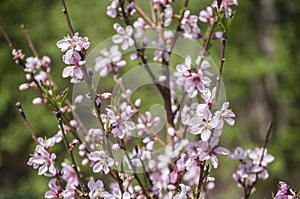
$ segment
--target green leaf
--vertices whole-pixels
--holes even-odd
[[[61,106],[63,102],[67,96],[68,92],[69,89],[67,87],[63,92],[59,99],[57,103],[59,107],[60,106]]]

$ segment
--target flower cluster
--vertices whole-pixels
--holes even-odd
[[[122,54],[119,50],[119,48],[117,45],[113,45],[108,52],[106,49],[100,50],[101,56],[97,57],[95,61],[95,71],[99,72],[100,76],[103,77],[107,76],[110,72],[117,73],[120,68],[125,66],[126,65],[126,61],[122,60]]]
[[[13,58],[17,64],[23,66],[24,68],[25,76],[28,82],[24,83],[19,86],[19,90],[26,90],[30,88],[34,88],[42,86],[41,85],[41,83],[47,85],[49,85],[49,76],[51,69],[51,60],[48,56],[44,56],[40,59],[39,57],[27,57],[25,61],[25,56],[19,48],[19,50],[15,49],[12,52]],[[38,97],[38,98],[33,99],[33,104],[40,104],[46,102],[46,99]]]
[[[237,183],[239,187],[243,187],[246,191],[247,190],[251,195],[255,190],[254,186],[258,179],[261,179],[266,180],[269,176],[267,169],[268,164],[272,162],[274,159],[273,155],[267,154],[267,149],[263,148],[256,148],[253,150],[250,149],[244,150],[240,147],[237,147],[234,152],[235,153],[230,154],[229,157],[240,162],[238,166],[238,170],[233,174],[233,178]]]
[[[105,131],[110,132],[114,135],[114,136],[119,138],[122,139],[126,136],[130,135],[132,130],[135,129],[135,125],[130,119],[133,115],[135,112],[131,109],[133,108],[125,103],[123,103],[120,107],[120,115],[116,115],[114,111],[110,109],[107,109],[107,113],[101,115],[101,118],[106,127]]]
[[[57,47],[61,49],[61,51],[65,53],[63,56],[63,62],[69,66],[65,67],[62,74],[63,78],[70,77],[71,77],[71,83],[78,83],[83,80],[84,76],[84,73],[81,67],[84,67],[85,62],[84,57],[85,54],[90,45],[90,42],[89,42],[87,37],[83,37],[79,36],[79,33],[75,33],[72,39],[69,35],[63,39],[58,41],[56,45],[57,45]]]
[[[37,139],[38,143],[35,149],[34,153],[27,163],[28,165],[33,167],[34,169],[38,169],[38,174],[41,175],[53,175],[53,177],[56,173],[56,169],[54,165],[54,162],[56,158],[56,154],[52,153],[49,152],[49,149],[55,145],[53,144],[60,142],[62,139],[60,134],[57,135],[51,138],[44,140],[43,138],[39,138]]]
[[[279,184],[278,192],[276,194],[274,198],[275,199],[299,199],[300,197],[300,192],[298,193],[297,193],[290,188],[289,185],[282,181],[280,181]]]

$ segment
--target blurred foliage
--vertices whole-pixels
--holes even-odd
[[[273,13],[275,17],[270,21],[266,27],[261,26],[264,8],[259,0],[250,1],[246,0],[239,0],[239,5],[233,25],[229,32],[226,53],[226,60],[223,73],[227,96],[236,115],[236,125],[232,128],[226,128],[223,134],[222,144],[228,147],[233,151],[236,146],[251,147],[262,146],[268,123],[272,119],[275,127],[268,148],[269,152],[275,156],[275,162],[271,164],[269,169],[270,177],[266,182],[259,183],[254,198],[271,198],[271,192],[276,190],[276,183],[280,180],[285,180],[296,188],[300,186],[298,176],[300,176],[299,166],[300,160],[299,146],[300,136],[299,132],[300,126],[300,90],[298,86],[300,71],[299,65],[300,61],[300,27],[300,1],[268,0],[264,1],[273,3]],[[47,178],[37,175],[36,171],[26,166],[28,155],[33,152],[35,146],[16,109],[15,103],[20,100],[29,120],[38,136],[49,136],[54,134],[58,131],[56,121],[46,105],[35,106],[31,104],[32,98],[39,96],[37,91],[19,91],[18,86],[26,81],[22,69],[13,62],[11,52],[4,39],[0,39],[0,97],[0,131],[0,188],[1,198],[34,198],[43,194],[47,188]],[[55,45],[58,40],[67,34],[66,24],[61,9],[60,1],[48,0],[17,0],[1,0],[0,5],[0,21],[8,33],[15,47],[22,48],[27,56],[32,56],[20,27],[22,23],[28,28],[35,47],[40,55],[48,55],[52,60],[52,73],[61,88],[69,86],[68,80],[62,80],[60,76],[64,65],[61,61],[61,53]],[[96,45],[114,34],[112,24],[117,20],[110,20],[105,14],[109,1],[99,1],[85,0],[81,1],[66,1],[73,26],[83,35],[87,35],[92,43],[91,50]],[[220,163],[220,169],[212,173],[217,176],[216,189],[212,192],[222,198],[238,198],[237,193],[241,193],[233,181],[231,175],[237,165],[227,158],[221,158]],[[267,31],[273,50],[270,56],[266,54],[261,46],[261,34],[263,30]],[[205,8],[210,1],[191,1],[189,6],[194,14],[200,7]],[[214,41],[215,47],[211,49],[211,53],[216,63],[218,63],[219,48],[218,41]],[[148,10],[144,0],[138,0],[142,7]],[[152,95],[142,97],[150,101]],[[101,84],[105,87],[109,83],[105,81]]]

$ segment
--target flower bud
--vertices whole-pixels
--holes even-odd
[[[83,98],[83,95],[78,95],[74,100],[74,105],[76,105],[82,102]]]
[[[168,134],[172,136],[175,136],[176,134],[176,132],[174,128],[173,127],[169,127],[167,130]]]
[[[29,88],[30,88],[30,84],[26,83],[23,84],[22,83],[19,87],[19,90],[23,91],[21,90],[25,90]]]
[[[141,105],[141,99],[139,97],[135,102],[134,104],[136,108],[139,108]]]
[[[71,120],[69,123],[71,127],[72,127],[76,128],[78,124],[77,124],[76,120]]]
[[[113,144],[112,147],[113,150],[117,150],[121,148],[122,147],[118,144]]]
[[[37,97],[39,98],[34,98],[32,102],[32,103],[36,105],[44,103],[44,99],[42,98]]]

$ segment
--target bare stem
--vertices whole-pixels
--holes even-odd
[[[163,98],[167,116],[167,127],[174,126],[173,121],[174,117],[171,108],[170,95],[170,91],[168,86],[164,85],[164,86],[157,83],[155,83],[156,86],[160,93],[162,97]],[[133,41],[134,39],[134,43],[136,50],[140,55],[140,57],[142,61],[142,66],[144,66],[144,67],[149,74],[153,82],[157,82],[156,81],[155,77],[151,70],[149,66],[146,58],[145,58],[143,50],[141,50],[137,43],[135,38],[133,34],[132,37]],[[123,17],[126,24],[127,25],[131,25],[127,14],[124,7],[124,0],[120,1],[120,5]],[[163,63],[162,62],[163,66],[164,74],[166,74],[167,79],[166,82],[168,81],[169,75],[168,76],[169,72],[168,65],[166,65]]]
[[[25,36],[29,46],[31,50],[35,57],[39,57],[39,56],[34,46],[29,34],[28,30],[26,29],[24,23],[23,25],[22,23],[21,28]]]
[[[74,156],[72,152],[73,152],[73,148],[71,148],[69,147],[69,143],[64,129],[62,120],[61,113],[59,110],[57,113],[56,111],[56,115],[60,129],[62,132],[63,140],[65,148],[67,151],[72,163],[72,167],[74,170],[79,180],[80,188],[81,186],[81,191],[83,192],[87,191],[85,189],[84,183],[82,177],[82,176],[79,172]]]
[[[198,65],[196,66],[195,71],[196,72],[200,69],[201,65],[202,62],[205,56],[205,54],[208,50],[209,44],[212,38],[213,32],[217,22],[217,17],[215,17],[212,22],[211,21],[210,27],[208,31],[208,33],[204,42],[204,44],[199,56],[200,56],[200,61]]]
[[[139,177],[135,171],[133,171],[134,178],[136,179],[138,183],[141,187],[143,192],[145,195],[147,199],[150,199],[150,197],[147,192]],[[131,158],[129,156],[128,152],[127,152],[124,140],[122,138],[122,144],[124,148],[125,155],[128,160],[129,164],[132,169],[134,169],[134,167],[132,163]]]
[[[61,0],[61,2],[63,9],[62,11],[65,17],[68,29],[68,31],[71,37],[73,37],[74,33],[73,29],[68,13],[67,8],[65,2],[65,0]]]
[[[216,92],[214,100],[214,103],[216,106],[218,98],[219,94],[220,85],[221,81],[223,68],[225,60],[225,55],[226,39],[228,37],[224,36],[221,40],[221,48],[220,63],[218,71],[218,76],[216,80]]]
[[[155,27],[156,25],[149,17],[137,3],[135,1],[135,5],[134,3],[136,11],[144,18],[146,22],[150,24],[150,26]]]
[[[206,161],[205,161],[201,163],[200,166],[200,173],[199,177],[198,186],[196,191],[196,195],[195,199],[200,199],[201,192],[203,184],[204,179],[207,174],[207,171],[205,169],[206,165]]]
[[[20,102],[17,102],[16,105],[22,118],[24,121],[31,134],[31,136],[35,143],[38,144],[38,142],[35,134],[30,123],[27,118],[24,111],[23,110]]]
[[[262,166],[262,162],[265,154],[265,150],[266,151],[270,136],[272,131],[272,127],[273,127],[272,121],[270,121],[268,127],[267,133],[265,137],[262,153],[262,154],[260,158],[259,166]],[[246,185],[245,187],[244,185],[244,198],[247,199],[249,198],[252,192],[252,191],[256,184],[258,179],[258,174],[256,174],[256,179],[251,186],[247,189]]]
[[[11,49],[14,49],[14,47],[9,37],[3,27],[1,23],[0,24],[0,31],[2,34],[7,43]]]
[[[152,21],[153,21],[155,25],[156,23],[156,19],[155,10],[153,2],[153,0],[149,0],[149,4],[151,12]]]
[[[145,174],[147,179],[148,179],[148,181],[153,188],[153,183],[148,172],[147,172],[145,163],[144,162],[140,157],[139,159],[141,163]]]

